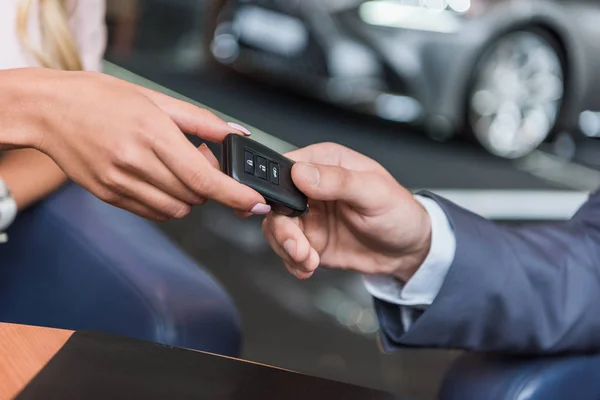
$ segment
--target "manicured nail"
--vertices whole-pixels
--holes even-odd
[[[260,204],[257,204],[252,208],[250,212],[253,214],[258,215],[264,215],[268,214],[271,210],[271,206],[264,204],[258,203]]]
[[[293,259],[295,258],[297,250],[297,246],[295,241],[293,239],[289,239],[285,241],[283,245],[284,249],[289,256]]]
[[[229,122],[228,125],[232,128],[241,131],[244,135],[249,136],[251,136],[252,133],[246,128],[243,126],[233,122]]]
[[[317,186],[320,181],[320,173],[317,167],[311,164],[307,163],[298,163],[298,168],[300,168],[300,175],[303,176],[307,183],[313,186]]]

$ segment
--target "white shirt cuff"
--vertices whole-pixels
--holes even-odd
[[[432,237],[431,248],[424,262],[410,280],[404,285],[394,277],[386,275],[372,275],[363,277],[366,289],[372,296],[386,302],[402,306],[402,320],[405,330],[409,329],[414,319],[412,309],[425,309],[433,303],[441,288],[454,259],[456,248],[456,238],[452,227],[446,215],[438,203],[431,199],[423,196],[415,195],[415,199],[421,203],[428,213],[431,221]]]

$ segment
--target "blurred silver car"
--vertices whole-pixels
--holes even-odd
[[[457,134],[469,134],[493,154],[508,158],[520,157],[534,150],[552,134],[559,131],[581,131],[588,136],[600,136],[600,0],[415,0],[393,1],[320,0],[225,0],[219,4],[211,37],[211,53],[217,61],[238,71],[288,85],[313,96],[390,120],[424,126],[429,135],[442,140]]]

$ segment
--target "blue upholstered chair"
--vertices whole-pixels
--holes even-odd
[[[588,355],[553,357],[533,357],[475,354],[465,354],[454,362],[446,376],[439,397],[442,400],[558,400],[574,399],[579,400],[600,400],[600,355]]]
[[[123,335],[145,340],[233,356],[239,355],[241,345],[238,314],[231,300],[221,287],[197,264],[149,223],[129,213],[105,204],[75,184],[69,184],[50,198],[23,213],[9,229],[9,243],[0,245],[0,321],[81,330],[92,330]]]

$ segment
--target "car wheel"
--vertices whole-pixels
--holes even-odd
[[[565,91],[565,72],[559,50],[552,39],[534,31],[517,31],[502,37],[491,45],[484,54],[477,66],[468,99],[468,122],[471,130],[478,142],[491,153],[504,158],[518,158],[531,152],[547,139],[557,122]]]

